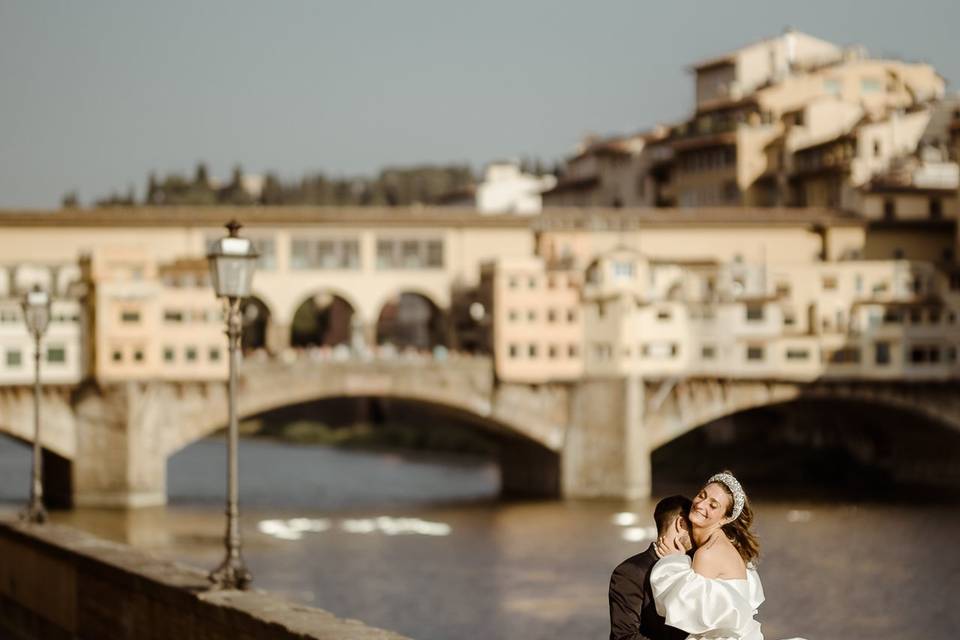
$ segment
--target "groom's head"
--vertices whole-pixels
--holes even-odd
[[[690,550],[693,546],[689,535],[690,527],[688,517],[691,507],[691,501],[684,496],[676,495],[661,499],[655,507],[654,517],[658,532],[658,537],[663,537],[668,544],[676,538],[686,550]]]

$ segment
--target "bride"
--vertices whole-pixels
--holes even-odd
[[[678,544],[667,546],[662,539],[655,544],[660,559],[650,572],[650,582],[657,610],[665,619],[667,624],[687,632],[689,640],[708,638],[712,640],[763,640],[759,622],[755,618],[758,608],[764,601],[763,589],[754,565],[759,553],[759,542],[751,529],[753,514],[739,481],[728,470],[711,477],[693,500],[689,516],[692,539],[696,549],[692,560]]]

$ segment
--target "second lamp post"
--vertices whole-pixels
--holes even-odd
[[[225,299],[227,310],[227,330],[229,361],[228,397],[228,462],[227,526],[225,538],[226,557],[219,567],[210,574],[209,578],[215,587],[223,589],[246,589],[253,579],[242,558],[239,523],[237,442],[238,438],[238,419],[236,405],[236,395],[242,331],[240,307],[242,300],[250,295],[257,254],[250,240],[237,236],[241,225],[234,220],[226,225],[230,235],[215,242],[208,256],[213,286],[217,296]]]
[[[35,365],[33,398],[34,402],[34,429],[31,488],[29,504],[23,517],[27,522],[40,523],[46,522],[47,516],[43,503],[41,424],[40,415],[40,402],[41,390],[40,365],[42,357],[41,341],[49,323],[51,302],[49,293],[35,286],[24,295],[22,305],[26,327],[34,339],[34,361]]]

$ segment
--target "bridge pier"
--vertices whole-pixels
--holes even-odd
[[[76,401],[77,454],[73,466],[72,480],[75,506],[82,507],[131,508],[163,505],[166,501],[166,457],[163,443],[165,406],[171,402],[162,392],[166,385],[131,383],[101,386],[91,384],[79,389]]]
[[[631,500],[649,497],[651,492],[651,470],[647,431],[644,422],[645,390],[643,381],[640,377],[586,379],[577,384],[572,391],[570,418],[562,453],[562,488],[564,497],[577,498],[619,498]]]

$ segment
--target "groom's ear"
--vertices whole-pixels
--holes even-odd
[[[688,527],[686,520],[681,513],[681,515],[677,515],[675,519],[674,526],[677,532],[687,531]]]

